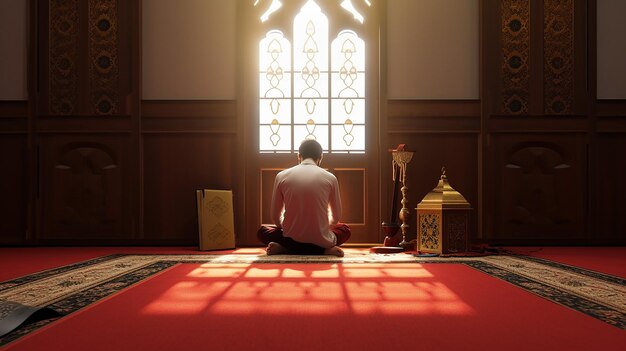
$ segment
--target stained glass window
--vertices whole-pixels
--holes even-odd
[[[260,69],[259,80],[260,84],[259,113],[260,151],[277,151],[290,152],[293,148],[291,140],[292,132],[292,126],[291,79],[292,75],[291,66],[291,46],[289,41],[284,37],[283,33],[277,30],[272,30],[260,41]]]
[[[318,140],[326,152],[365,152],[365,44],[353,30],[343,30],[329,43],[329,23],[321,8],[313,0],[309,0],[294,18],[292,40],[288,39],[285,34],[277,30],[270,30],[260,42],[259,63],[259,132],[260,140],[259,147],[261,152],[296,152],[301,141],[308,139]]]

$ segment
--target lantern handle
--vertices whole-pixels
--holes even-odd
[[[441,171],[442,173],[440,179],[445,179],[447,178],[446,174],[446,170],[445,166],[442,166]]]

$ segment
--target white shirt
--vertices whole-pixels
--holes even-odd
[[[330,225],[339,222],[342,210],[338,182],[334,175],[320,167],[311,159],[305,159],[298,165],[282,171],[278,173],[275,179],[271,207],[272,219],[277,226],[283,228],[283,235],[303,243],[312,243],[325,248],[336,246],[336,236],[330,231]],[[329,214],[329,208],[332,215]]]

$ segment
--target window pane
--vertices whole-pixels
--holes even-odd
[[[364,84],[365,82],[363,73],[356,73],[350,77],[346,75],[345,76],[340,73],[331,73],[332,85],[332,97],[338,97],[345,98],[358,97],[362,98],[365,97],[365,88]]]
[[[328,125],[294,125],[294,151],[297,151],[301,142],[308,138],[316,139],[315,140],[320,143],[324,151],[328,151]]]
[[[343,124],[346,119],[351,119],[352,122],[356,124],[361,124],[365,123],[365,100],[361,98],[357,99],[332,99],[331,105],[332,107],[332,124]]]
[[[305,124],[309,119],[313,119],[317,124],[328,124],[328,99],[294,99],[294,123]]]
[[[261,98],[259,101],[259,122],[262,124],[270,124],[272,120],[277,119],[280,124],[291,124],[291,99],[265,99]]]
[[[350,61],[357,71],[364,72],[365,68],[365,44],[363,40],[359,38],[355,32],[350,30],[344,30],[339,33],[337,37],[333,40],[331,49],[332,57],[332,69],[334,72],[338,72],[344,64],[346,60]]]
[[[332,139],[332,151],[365,151],[365,129],[364,125],[351,125],[345,124],[343,125],[331,125]]]
[[[331,128],[332,141],[331,146],[333,151],[365,151],[365,145],[365,74],[364,43],[353,31],[345,30],[338,34],[337,38],[333,40],[331,50],[332,60],[331,87],[332,99],[331,119],[333,124]]]
[[[308,0],[295,17],[293,24],[293,46],[279,30],[270,30],[260,42],[259,77],[259,101],[260,151],[273,152],[297,151],[301,141],[308,137],[319,141],[325,151],[354,152],[364,152],[365,145],[365,44],[353,30],[342,30],[330,44],[328,20],[314,0]]]
[[[260,125],[260,134],[259,138],[260,144],[260,151],[291,151],[291,126],[287,125],[273,124],[269,125]]]
[[[294,75],[295,97],[324,97],[328,95],[328,47],[329,43],[328,38],[328,20],[319,7],[314,1],[309,1],[304,5],[294,21]]]
[[[364,84],[364,43],[353,31],[343,30],[332,43],[332,63],[333,67],[332,80],[332,96],[345,98],[352,97],[364,97],[365,93]]]
[[[291,47],[289,41],[284,37],[283,33],[277,30],[272,30],[267,33],[265,38],[260,41],[259,50],[259,72],[273,74],[278,76],[282,73],[288,73],[291,69]],[[288,82],[289,82],[289,79],[284,79]]]
[[[307,82],[302,77],[309,77],[309,75],[298,72],[294,72],[294,97],[318,98],[322,97],[326,97],[329,95],[328,90],[328,74],[321,74],[315,79],[309,78]]]
[[[267,33],[265,38],[260,41],[259,48],[259,125],[259,147],[261,151],[286,151],[291,150],[291,73],[291,49],[289,41],[285,39],[283,33],[277,30],[272,30]]]
[[[263,98],[263,97],[274,98],[287,98],[291,97],[291,73],[283,73],[283,74],[280,80],[275,76],[264,72],[260,72],[259,77],[259,96]]]

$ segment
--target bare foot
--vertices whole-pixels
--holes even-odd
[[[335,247],[325,249],[324,254],[325,255],[331,255],[339,257],[343,257],[344,256],[344,252],[343,251],[340,247],[337,246],[333,246]]]
[[[278,243],[274,242],[270,242],[267,247],[266,249],[266,253],[268,256],[271,255],[284,254],[289,253],[289,250]]]

